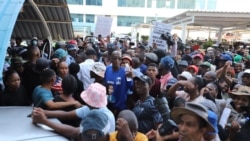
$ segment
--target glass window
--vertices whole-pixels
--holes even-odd
[[[145,7],[145,0],[118,0],[118,7]]]
[[[207,10],[216,10],[216,6],[217,0],[208,0],[207,6]]]
[[[91,14],[86,14],[86,23],[95,23],[95,15]]]
[[[156,17],[146,17],[146,23],[151,23],[151,22],[156,20]]]
[[[147,8],[152,8],[152,0],[147,0]]]
[[[83,0],[67,0],[67,3],[70,4],[83,5]]]
[[[162,8],[166,7],[166,0],[157,0],[156,3],[156,8]]]
[[[102,0],[86,0],[86,5],[91,5],[98,6],[102,6]]]
[[[177,8],[180,9],[195,9],[195,0],[178,0],[178,3]]]
[[[175,5],[175,0],[170,0],[170,7],[168,7],[174,9],[176,4]]]
[[[205,0],[196,0],[195,7],[195,9],[202,9],[200,10],[205,9]]]
[[[71,18],[72,22],[83,22],[83,14],[71,14]]]
[[[134,16],[118,16],[117,19],[117,26],[128,26],[128,27],[134,24],[139,24],[144,23],[144,17]]]

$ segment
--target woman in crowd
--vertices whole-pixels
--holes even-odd
[[[2,94],[0,94],[0,105],[3,106],[27,106],[31,105],[31,103],[28,98],[25,88],[21,85],[21,81],[18,73],[14,70],[10,69],[11,70],[7,70],[4,74],[3,80],[5,88]]]

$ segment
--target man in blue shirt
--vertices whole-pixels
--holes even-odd
[[[112,65],[108,66],[105,72],[104,80],[106,85],[109,99],[109,104],[108,106],[115,116],[117,116],[120,111],[126,109],[127,95],[128,90],[132,87],[132,71],[130,71],[126,72],[124,68],[120,66],[122,60],[122,56],[120,51],[114,51],[113,53],[112,51],[111,59]]]

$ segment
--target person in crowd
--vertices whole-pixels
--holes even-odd
[[[203,75],[203,79],[204,85],[205,85],[211,82],[215,82],[217,79],[216,73],[213,71],[209,71],[207,72]]]
[[[188,80],[192,78],[193,77],[191,73],[187,71],[184,71],[176,77],[178,78],[176,79],[181,80]]]
[[[241,72],[242,74],[244,67],[244,63],[242,62],[238,62],[240,63],[234,63],[235,76],[236,80]]]
[[[171,111],[171,116],[174,121],[178,124],[179,134],[179,141],[203,141],[205,136],[207,132],[215,132],[215,130],[213,126],[209,121],[208,118],[208,113],[205,107],[201,105],[193,103],[187,102],[185,105],[185,107],[181,107],[175,108]],[[162,141],[168,139],[169,136],[171,136],[172,135],[162,136],[161,137],[157,131],[156,140],[158,141]],[[173,134],[175,133],[174,131]]]
[[[204,76],[205,73],[209,71],[211,71],[211,64],[209,62],[205,61],[206,62],[202,62],[199,67],[199,74],[202,76]]]
[[[75,63],[71,63],[69,66],[69,74],[71,74],[76,79],[77,83],[77,88],[73,95],[74,99],[78,101],[82,104],[84,104],[84,103],[81,98],[80,95],[83,90],[83,85],[82,81],[79,80],[77,76],[77,74],[80,70],[80,68],[79,64]]]
[[[19,75],[15,70],[10,69],[5,72],[4,73],[3,81],[5,88],[3,92],[3,93],[0,94],[0,106],[29,106],[31,105],[31,101],[30,101],[26,92],[26,89],[21,85],[21,81]]]
[[[132,87],[132,82],[133,84],[132,77],[132,71],[128,71],[126,72],[124,67],[121,67],[121,65],[122,55],[120,51],[113,51],[112,54],[112,66],[107,66],[104,77],[105,85],[107,89],[108,95],[109,106],[108,106],[113,113],[114,113],[115,117],[117,117],[118,113],[122,110],[126,109],[126,105],[128,90],[130,90]]]
[[[43,59],[40,58],[40,51],[38,47],[36,46],[30,46],[28,49],[28,58],[27,62],[23,64],[24,69],[22,77],[23,77],[23,84],[27,92],[28,96],[29,99],[32,100],[32,94],[35,87],[40,84],[39,72],[41,71],[37,71],[35,70],[44,69],[43,67],[49,67],[48,62]],[[46,62],[48,63],[46,65],[45,61]]]
[[[182,73],[182,72],[187,70],[188,64],[189,63],[185,60],[180,60],[177,62],[180,73]]]
[[[204,87],[201,89],[200,94],[209,99],[215,102],[216,97],[217,99],[218,91],[218,87],[216,83],[215,82],[211,82],[209,83]]]
[[[66,61],[66,58],[67,54],[66,50],[65,50],[61,48],[60,48],[56,50],[55,51],[53,55],[53,58],[56,58],[60,61]]]
[[[32,120],[33,124],[42,124],[46,125],[51,128],[56,132],[70,139],[72,139],[76,141],[107,141],[108,137],[107,133],[103,130],[108,126],[108,116],[104,113],[97,110],[92,110],[86,115],[84,121],[80,125],[84,128],[82,129],[78,128],[80,127],[75,127],[65,124],[57,123],[49,120],[44,113],[42,109],[34,109],[32,115]]]
[[[23,76],[24,68],[23,64],[27,61],[24,61],[22,57],[14,57],[16,58],[11,58],[11,61],[10,68],[7,69],[12,69],[16,71],[17,71],[17,72],[19,75],[22,81],[22,84],[24,80]]]
[[[192,56],[193,60],[193,65],[199,66],[202,62],[204,58],[203,58],[202,54],[196,54]]]
[[[189,46],[185,46],[184,51],[185,56],[186,55],[190,55],[191,51],[191,47]]]
[[[136,47],[135,53],[136,52],[137,55],[141,54],[141,55],[145,56],[144,55],[146,51],[146,47],[144,45],[140,44]]]
[[[174,81],[176,82],[177,81],[176,78],[174,78],[171,72],[171,70],[174,66],[174,61],[170,56],[166,56],[162,58],[159,65],[159,72],[161,75],[160,81],[161,83],[161,89],[160,89],[162,93],[166,92],[170,86],[171,86]]]
[[[141,54],[137,54],[136,57],[138,57],[140,61],[140,63],[139,67],[142,74],[145,74],[147,67],[144,63],[145,58],[144,54],[140,53]]]
[[[144,60],[145,65],[149,66],[148,65],[148,64],[153,63],[158,63],[158,57],[155,53],[151,52],[147,52],[149,53],[145,53],[145,62]]]
[[[81,104],[80,103],[76,101],[64,102],[54,102],[53,100],[54,98],[52,94],[51,87],[54,83],[56,78],[56,76],[55,72],[51,69],[47,69],[42,72],[41,73],[40,80],[41,78],[41,85],[37,86],[34,90],[32,97],[33,99],[33,103],[35,107],[40,107],[44,109],[50,109],[52,110],[64,108],[70,106],[74,106],[77,108],[81,106]]]
[[[212,106],[214,110],[213,111],[217,113],[215,114],[218,114],[218,110],[214,102],[208,99],[207,99],[200,94],[200,92],[203,87],[203,82],[202,78],[198,77],[192,77],[192,78],[186,81],[179,81],[176,83],[170,88],[167,96],[174,97],[178,95],[179,96],[181,96],[187,100],[188,102],[199,103],[207,102],[208,103]],[[175,92],[179,87],[183,87],[185,93],[180,95],[181,94],[177,95],[179,94]]]
[[[59,63],[58,61],[57,68],[57,72],[56,79],[52,87],[51,88],[51,89],[53,93],[53,95],[60,95],[62,93],[62,89],[61,82],[62,84],[62,79],[69,74],[69,72],[68,65],[66,61],[60,61]]]
[[[95,82],[105,85],[104,80],[104,76],[106,69],[106,67],[103,63],[99,62],[95,62],[90,72],[91,79],[92,78],[96,79],[95,80]]]
[[[229,110],[230,112],[227,119],[224,119],[228,116],[223,116],[219,117],[227,121],[225,127],[226,128],[229,134],[229,139],[232,139],[236,133],[240,131],[241,127],[246,123],[248,117],[246,115],[247,110],[244,110],[244,107],[248,107],[250,104],[250,87],[246,86],[240,86],[237,91],[233,91],[229,94],[231,94],[232,101],[227,103],[227,104],[222,113],[226,110]]]
[[[124,140],[129,141],[148,141],[148,138],[142,133],[137,131],[138,129],[138,123],[137,119],[135,115],[132,111],[128,110],[123,110],[118,114],[118,118],[116,122],[116,128],[117,130],[109,135],[109,141],[120,141]]]
[[[92,68],[97,57],[97,54],[95,50],[91,49],[87,49],[85,53],[86,54],[88,58],[83,62],[79,64],[80,66],[80,70],[78,74],[78,78],[83,82],[83,88],[86,90],[90,84],[94,82],[94,79],[90,77],[90,71]]]
[[[62,80],[62,93],[59,95],[57,95],[55,96],[53,101],[56,102],[72,102],[76,101],[73,96],[74,93],[77,89],[77,82],[74,76],[70,75],[65,76]],[[80,121],[79,119],[75,120],[61,120],[62,123],[70,125],[75,127],[79,127]],[[67,107],[60,109],[66,111],[71,111],[77,108],[73,107],[75,106],[71,106]]]
[[[96,110],[99,112],[103,113],[108,117],[108,121],[109,127],[106,128],[107,133],[110,133],[115,131],[115,120],[114,115],[107,107],[107,101],[106,88],[102,85],[98,83],[92,83],[86,90],[81,93],[81,96],[82,100],[87,104],[75,110],[70,111],[54,110],[44,110],[40,108],[34,108],[37,109],[41,109],[44,114],[49,118],[57,118],[61,120],[69,119],[72,120],[81,119],[82,122],[91,111]]]
[[[149,93],[152,82],[151,78],[145,75],[142,76],[134,78],[135,91],[139,98],[139,99],[136,103],[133,109],[133,111],[135,114],[138,120],[139,126],[138,131],[143,133],[145,134],[151,130],[152,129],[157,129],[158,125],[163,122],[161,115],[156,107],[154,103],[155,98],[151,97]]]
[[[143,73],[141,71],[140,67],[141,63],[139,58],[135,56],[133,57],[132,58],[132,66],[134,75],[137,76],[143,75]]]
[[[155,77],[157,76],[159,72],[158,69],[158,65],[154,63],[150,63],[150,65],[149,63],[146,71],[146,75],[150,77],[152,80],[152,86],[151,86],[149,94],[153,97],[155,98],[161,93],[160,90],[161,84],[160,80]]]
[[[83,62],[87,59],[87,54],[86,56],[85,52],[81,52],[76,55],[76,60],[75,60],[77,64],[79,64]]]
[[[194,77],[198,75],[199,69],[200,68],[195,65],[191,65],[187,67],[187,71],[191,73],[193,75],[191,76],[195,76]]]
[[[77,51],[79,50],[76,44],[69,44],[66,46],[68,54],[66,57],[66,61],[69,66],[71,63],[75,63],[76,61],[75,60],[77,55]]]

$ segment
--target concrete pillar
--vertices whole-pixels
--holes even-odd
[[[186,24],[182,24],[182,31],[181,38],[184,44],[186,43],[186,27],[187,25]]]
[[[211,37],[211,30],[209,26],[208,31],[208,39],[212,38]]]
[[[222,27],[219,28],[218,37],[218,42],[221,43],[222,37]]]

